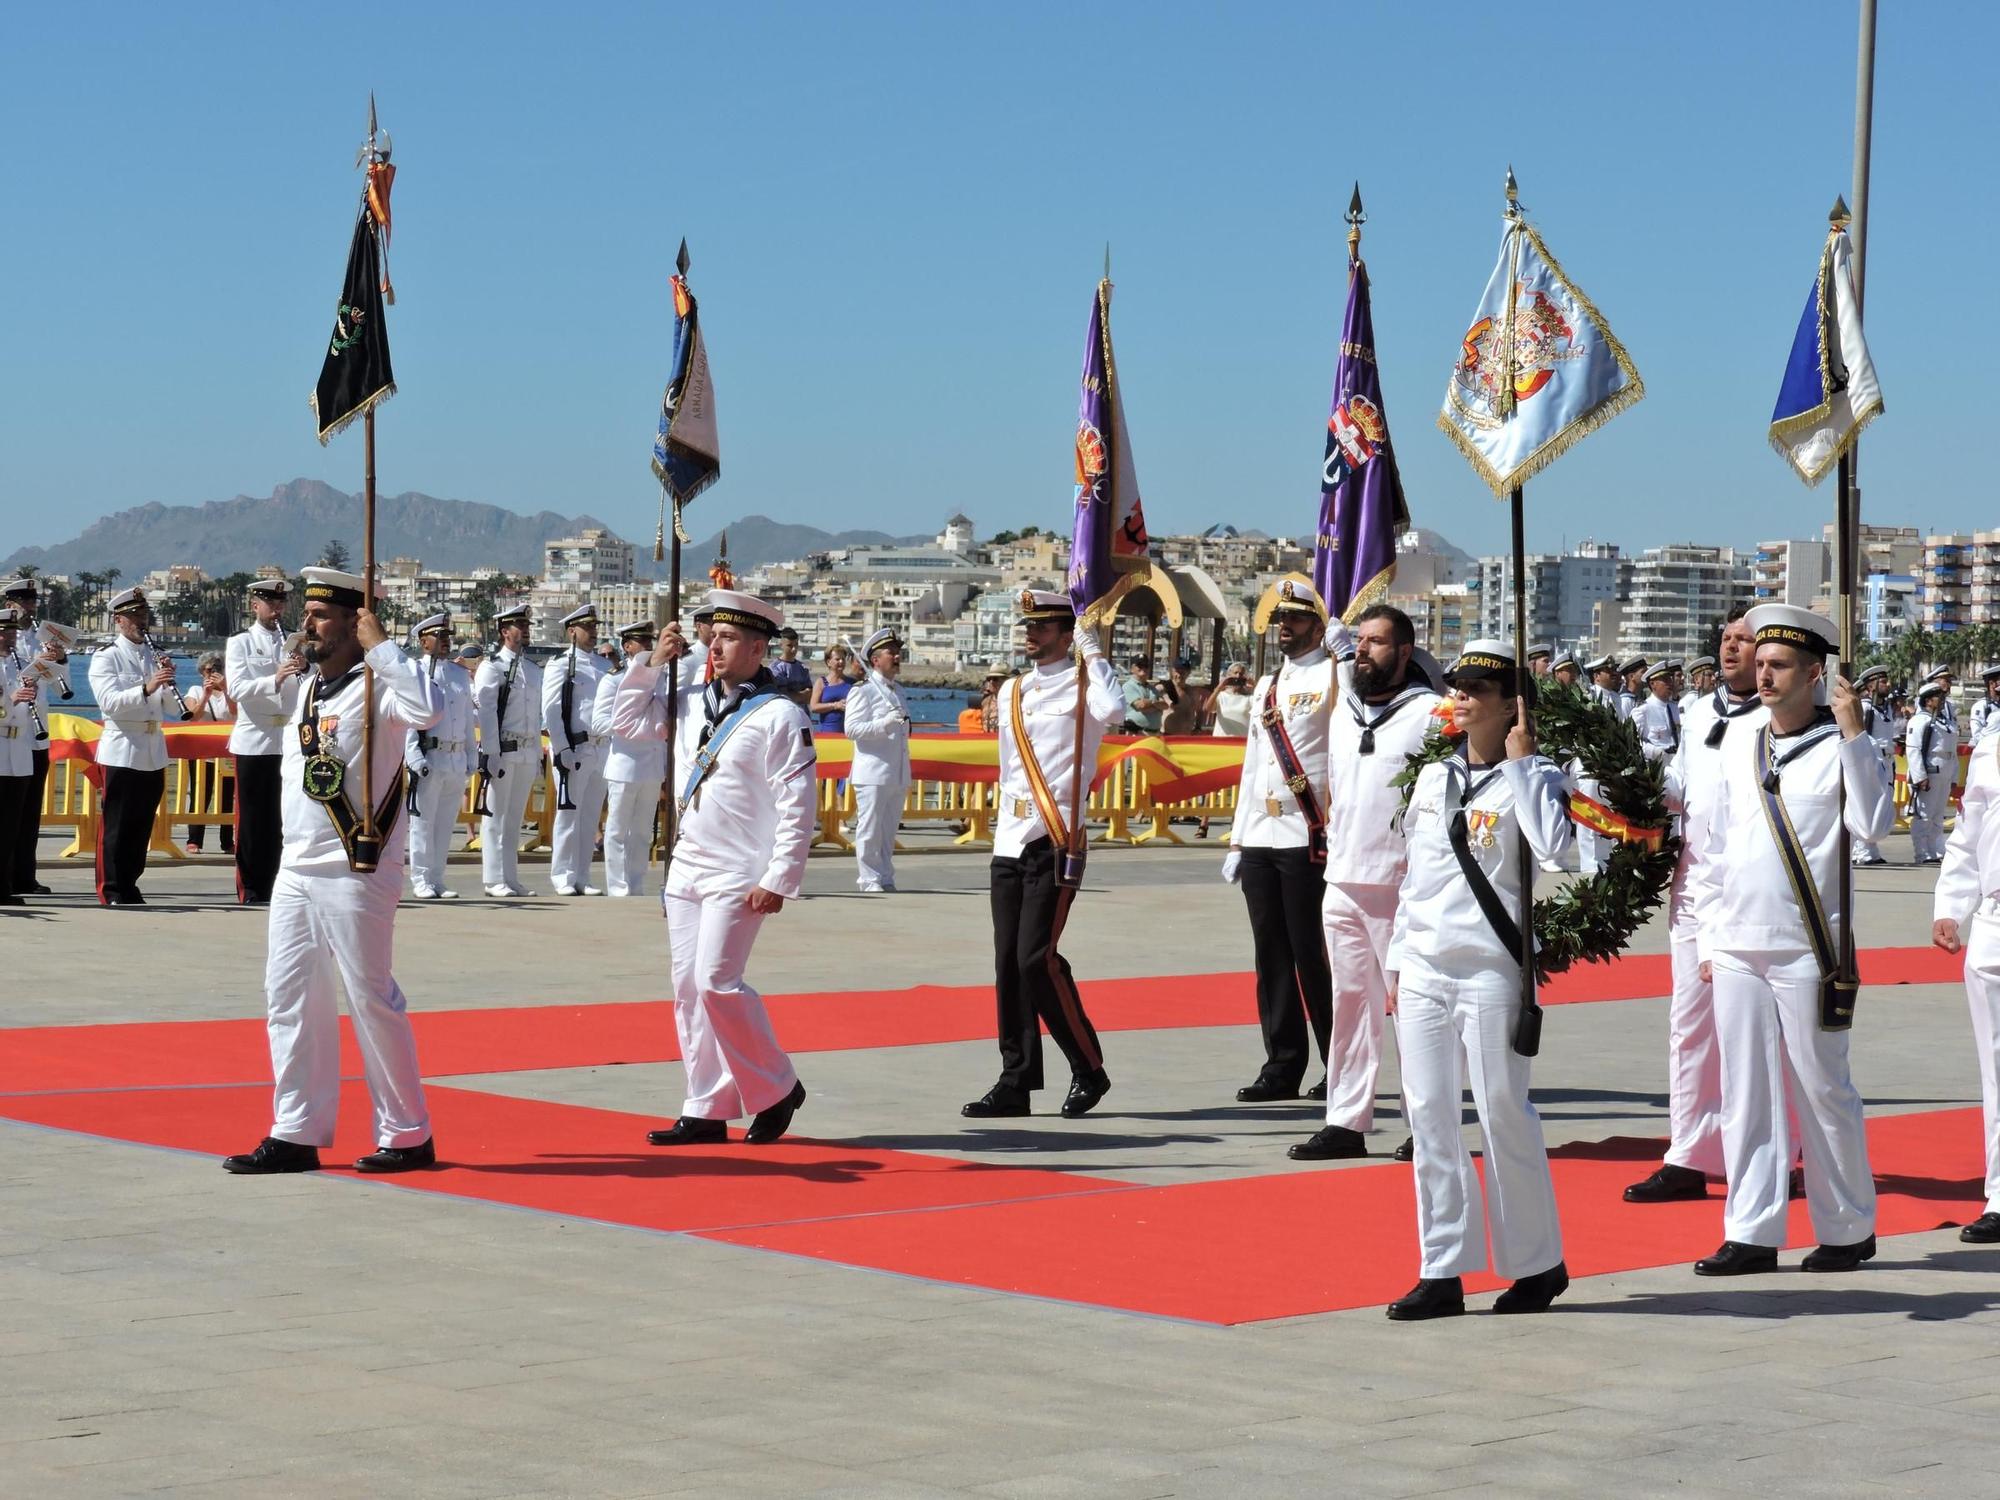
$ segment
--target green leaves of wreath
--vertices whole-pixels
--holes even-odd
[[[1594,876],[1578,876],[1554,895],[1534,903],[1537,977],[1545,979],[1580,962],[1604,962],[1617,955],[1665,896],[1678,859],[1679,840],[1669,831],[1657,849],[1618,839],[1603,869]],[[1644,757],[1635,727],[1581,689],[1541,679],[1533,718],[1541,752],[1560,765],[1577,760],[1581,776],[1598,782],[1598,800],[1640,828],[1664,828],[1670,820],[1664,793],[1664,763]],[[1402,788],[1405,808],[1422,767],[1452,755],[1458,742],[1433,729],[1393,782]]]

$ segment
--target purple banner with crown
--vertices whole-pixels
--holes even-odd
[[[1389,438],[1376,354],[1366,266],[1357,259],[1353,264],[1337,362],[1324,453],[1320,513],[1313,554],[1312,578],[1331,615],[1349,621],[1383,597],[1394,577],[1397,537],[1409,524],[1408,509]]]

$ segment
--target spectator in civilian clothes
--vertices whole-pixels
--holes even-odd
[[[233,723],[237,716],[236,706],[226,687],[224,658],[211,654],[199,660],[200,685],[185,696],[190,718],[199,723]],[[210,762],[210,774],[220,781],[220,811],[234,814],[234,776],[224,775],[227,757],[217,757]],[[196,824],[189,827],[186,848],[188,853],[200,853],[204,847],[206,827]],[[220,848],[223,853],[234,853],[233,828],[225,824],[220,827]]]

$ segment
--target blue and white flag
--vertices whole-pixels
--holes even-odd
[[[1503,497],[1561,456],[1570,446],[1643,397],[1644,385],[1630,358],[1591,301],[1567,278],[1534,229],[1515,214],[1504,232],[1498,261],[1463,340],[1438,423],[1497,495]]]
[[[1852,445],[1862,428],[1884,409],[1882,397],[1866,343],[1852,279],[1852,247],[1843,225],[1829,231],[1814,282],[1798,325],[1769,428],[1770,443],[1809,487],[1818,484]]]

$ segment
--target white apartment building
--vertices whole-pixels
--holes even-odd
[[[1582,646],[1592,638],[1594,608],[1599,601],[1619,599],[1630,565],[1614,545],[1587,540],[1563,554],[1527,554],[1524,573],[1528,643],[1555,647]],[[1512,558],[1506,555],[1479,558],[1478,588],[1479,602],[1478,635],[1510,642],[1515,634]]]
[[[1401,610],[1411,618],[1416,644],[1448,667],[1462,649],[1466,641],[1477,634],[1480,605],[1479,594],[1464,584],[1442,584],[1424,592],[1388,593],[1382,602]]]
[[[587,528],[578,536],[545,541],[542,580],[551,587],[567,587],[580,598],[589,596],[595,587],[630,585],[636,577],[634,545],[601,528]]]
[[[1813,609],[1831,578],[1833,546],[1826,540],[1791,539],[1759,542],[1752,563],[1753,598],[1756,604],[1777,603]]]
[[[1687,658],[1701,653],[1703,644],[1733,604],[1750,599],[1754,586],[1751,558],[1732,548],[1676,544],[1650,549],[1633,561],[1631,585],[1619,621],[1618,648],[1621,655],[1638,655],[1654,661],[1667,656]]]
[[[1918,615],[1918,581],[1914,573],[1896,574],[1872,573],[1860,581],[1861,593],[1858,603],[1859,623],[1863,639],[1871,644],[1886,645],[1911,625]]]

